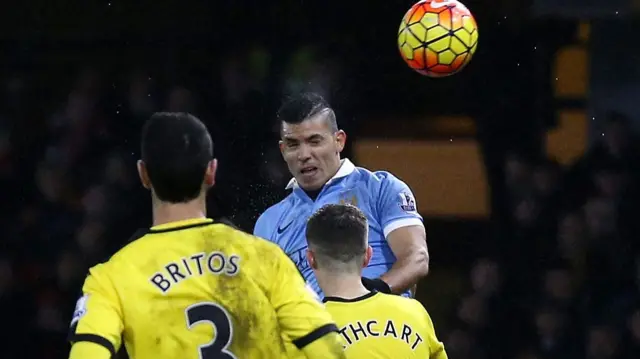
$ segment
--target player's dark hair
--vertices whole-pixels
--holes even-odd
[[[356,261],[361,261],[368,247],[367,235],[368,231],[368,224],[366,216],[354,205],[330,204],[324,206],[313,214],[308,221],[306,229],[306,235],[309,247],[315,254],[320,266],[340,264],[352,264]]]
[[[181,203],[191,201],[200,195],[206,170],[209,163],[213,158],[213,143],[210,135],[205,125],[196,117],[187,113],[181,113],[159,112],[152,115],[143,127],[141,143],[141,157],[156,195],[160,200],[172,203]]]
[[[338,131],[338,127],[335,113],[326,100],[319,94],[311,92],[305,92],[293,96],[289,98],[282,104],[277,113],[277,118],[281,123],[294,124],[299,124],[308,119],[322,112],[327,111],[327,120],[332,131]]]

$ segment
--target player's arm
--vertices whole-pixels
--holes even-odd
[[[383,227],[384,234],[389,245],[397,260],[391,269],[379,278],[390,287],[392,293],[399,294],[413,288],[422,277],[426,276],[429,270],[429,256],[426,239],[426,231],[421,217],[418,213],[415,198],[407,185],[392,175],[388,174],[382,181],[377,203],[378,207],[379,220]]]
[[[121,338],[123,327],[122,314],[119,299],[109,278],[105,273],[106,266],[102,264],[91,269],[90,274],[86,279],[83,288],[83,296],[78,300],[71,323],[69,339],[72,345],[69,359],[83,359],[87,358],[98,359],[108,359],[115,356],[121,344]]]
[[[426,243],[426,232],[424,226],[413,225],[396,229],[387,236],[388,243],[397,260],[389,271],[380,277],[389,285],[393,293],[398,294],[402,293],[409,289],[413,290],[415,286],[420,279],[428,274],[429,266],[429,256]]]
[[[331,333],[323,336],[301,348],[301,350],[308,359],[346,359],[342,343],[339,336],[335,331]]]
[[[338,334],[338,328],[328,312],[320,302],[313,290],[306,286],[304,280],[291,260],[278,248],[274,253],[274,279],[271,284],[271,289],[269,293],[270,300],[276,312],[280,327],[286,337],[291,339],[294,345],[305,354],[306,358],[315,359],[340,359],[344,358],[343,346]]]

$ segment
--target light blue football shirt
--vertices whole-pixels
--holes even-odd
[[[323,298],[324,296],[310,267],[306,258],[307,243],[305,235],[307,219],[316,211],[327,204],[349,203],[357,206],[367,217],[369,224],[369,244],[373,249],[373,255],[369,265],[363,270],[363,276],[370,278],[378,278],[389,270],[397,260],[385,238],[394,230],[406,226],[423,225],[422,218],[418,213],[414,196],[407,185],[389,172],[383,171],[372,172],[364,168],[357,167],[347,159],[343,159],[339,171],[325,185],[314,202],[298,185],[294,178],[289,183],[286,189],[292,189],[291,193],[283,200],[267,209],[257,220],[253,234],[278,244],[294,262],[310,286]],[[409,296],[408,290],[404,295]]]

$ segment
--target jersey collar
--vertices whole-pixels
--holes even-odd
[[[323,303],[332,302],[352,303],[362,301],[372,297],[379,293],[376,291],[372,291],[359,297],[353,298],[346,298],[334,296],[328,296],[323,298]]]
[[[151,233],[159,233],[178,230],[199,226],[205,225],[213,223],[213,220],[209,218],[193,218],[184,220],[171,222],[151,227],[149,231]]]
[[[355,171],[355,165],[348,159],[346,158],[341,160],[341,164],[339,169],[335,175],[330,179],[329,179],[325,185],[329,184],[333,181],[340,178],[345,177],[349,175]],[[285,189],[289,190],[299,186],[295,178],[292,178],[287,185]]]

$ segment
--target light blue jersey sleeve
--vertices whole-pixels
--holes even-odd
[[[380,171],[375,173],[376,177],[380,180],[377,202],[377,210],[381,227],[382,227],[385,238],[394,230],[403,227],[415,225],[423,225],[422,218],[418,212],[416,200],[410,188],[402,181],[393,175],[387,172]]]
[[[258,219],[254,227],[253,235],[274,242],[273,234],[274,230],[274,225],[278,220],[280,215],[277,210],[273,207],[263,213]]]

